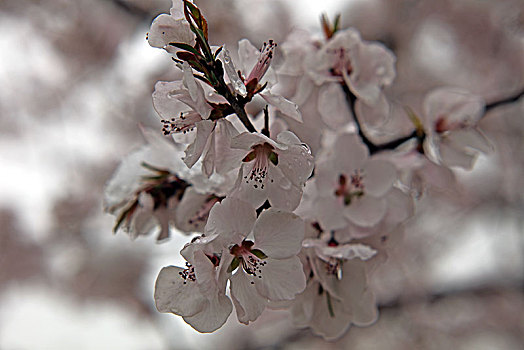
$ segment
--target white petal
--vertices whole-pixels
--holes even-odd
[[[440,118],[444,117],[449,124],[458,123],[456,122],[472,125],[476,123],[484,113],[484,101],[480,96],[476,96],[465,90],[451,87],[445,87],[433,90],[427,95],[424,101],[424,110],[426,118],[426,128],[434,128],[434,123]]]
[[[383,87],[390,85],[393,81],[396,74],[394,66],[396,59],[393,53],[383,45],[378,43],[362,43],[358,46],[358,50],[354,50],[350,52],[351,62],[353,69],[349,77],[348,85],[353,93],[359,98],[364,100],[369,104],[374,104],[379,98]]]
[[[378,160],[369,160],[364,167],[364,180],[366,194],[376,197],[382,196],[392,188],[393,183],[396,179],[396,169],[394,165],[388,161]]]
[[[340,84],[333,83],[331,84],[325,84],[320,87],[318,101],[318,110],[324,122],[330,127],[335,130],[343,126],[352,120],[352,113],[349,108],[348,103],[340,85]]]
[[[440,143],[440,154],[441,160],[443,164],[449,167],[453,166],[457,166],[463,168],[467,170],[471,169],[476,159],[476,154],[473,154],[465,150],[455,148],[448,145],[444,143]]]
[[[162,48],[166,47],[166,50],[172,52],[175,48],[168,46],[170,42],[180,42],[193,45],[194,41],[194,35],[190,30],[188,22],[184,20],[178,20],[167,14],[162,14],[154,19],[148,34],[148,42],[153,47]]]
[[[257,221],[253,230],[255,241],[255,248],[262,250],[265,254],[271,258],[280,259],[284,259],[296,255],[300,251],[305,229],[305,222],[299,217],[291,213],[276,210],[272,208],[261,213]]]
[[[192,281],[188,281],[184,284],[185,280],[178,274],[185,269],[173,266],[169,266],[163,268],[158,275],[155,286],[154,298],[158,311],[163,312],[168,312],[183,316],[190,316],[194,315],[202,310],[206,300],[199,290],[197,282]]]
[[[215,125],[215,122],[208,120],[202,120],[196,124],[197,130],[196,136],[194,142],[187,147],[185,152],[184,163],[190,168],[196,163],[201,156],[203,152],[208,141],[209,136],[213,130]]]
[[[316,199],[317,207],[317,215],[316,217],[322,227],[326,230],[334,230],[343,228],[347,226],[347,221],[344,216],[344,207],[340,200],[333,196],[328,196],[324,197],[319,197]]]
[[[233,237],[239,234],[245,237],[251,232],[256,219],[256,211],[250,204],[235,198],[230,198],[228,197],[220,203],[215,204],[210,213],[207,225],[206,225],[205,230],[206,234],[212,234],[217,233],[228,239],[227,237]]]
[[[260,51],[256,47],[251,44],[249,40],[245,39],[239,40],[238,47],[239,65],[246,78],[249,73],[253,68],[257,62],[260,55]]]
[[[276,208],[289,211],[293,211],[299,205],[302,194],[302,188],[295,185],[285,176],[279,168],[270,164],[268,168],[268,174],[266,183],[267,193],[267,197],[271,205]]]
[[[230,278],[231,286],[231,296],[236,309],[238,320],[242,323],[247,324],[252,321],[255,321],[265,309],[267,303],[267,299],[260,296],[256,289],[254,284],[252,284],[253,277],[248,277],[246,273],[240,269]]]
[[[384,216],[386,212],[386,202],[385,200],[366,195],[362,196],[364,197],[353,199],[352,202],[344,209],[344,215],[354,223],[360,226],[367,227],[377,224]]]
[[[208,333],[213,332],[222,326],[226,321],[232,310],[232,305],[230,300],[225,294],[221,294],[204,304],[204,307],[202,311],[190,317],[183,317],[184,321],[190,325],[196,330],[203,333]]]
[[[263,261],[267,264],[262,268],[261,278],[255,278],[255,284],[256,288],[261,295],[266,297],[271,300],[276,301],[293,299],[295,295],[303,291],[306,286],[306,278],[304,274],[302,264],[297,256],[287,259],[276,259],[268,258]]]
[[[321,294],[317,294],[314,299],[314,313],[310,325],[310,326],[314,334],[320,335],[326,340],[331,341],[335,340],[342,336],[349,328],[351,324],[351,314],[346,311],[340,301],[331,295],[328,296],[328,291],[324,290]],[[330,311],[331,307],[332,314]]]
[[[303,122],[302,116],[297,105],[293,102],[288,100],[280,95],[275,95],[270,93],[266,91],[267,92],[261,92],[260,96],[279,111],[283,114],[282,115],[290,118],[298,122]]]
[[[447,143],[458,149],[465,148],[473,148],[482,152],[486,153],[491,151],[493,147],[486,137],[481,133],[481,131],[474,128],[470,128],[468,129],[463,129],[455,130],[449,133],[445,138]]]
[[[205,99],[205,94],[202,86],[198,83],[193,75],[193,71],[187,62],[183,62],[183,67],[184,79],[183,77],[184,84],[187,88],[191,97],[194,102],[193,108],[203,119],[207,119],[209,116],[212,109]]]

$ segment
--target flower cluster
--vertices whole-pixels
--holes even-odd
[[[390,117],[391,104],[385,92],[396,76],[394,54],[382,44],[364,41],[356,29],[340,29],[338,17],[333,25],[323,16],[322,25],[325,36],[321,39],[302,31],[293,32],[281,45],[269,40],[258,49],[245,39],[238,43],[238,52],[208,44],[208,22],[194,3],[187,0],[174,0],[170,13],[155,18],[148,35],[149,45],[168,51],[181,73],[182,80],[156,83],[152,102],[162,124],[162,132],[144,131],[148,145],[127,157],[106,187],[106,210],[118,216],[115,231],[123,229],[133,238],[153,232],[162,240],[179,231],[197,234],[180,252],[186,261],[185,267],[168,266],[161,270],[156,281],[154,297],[158,311],[177,314],[199,332],[213,332],[224,324],[234,308],[239,322],[247,324],[257,319],[267,306],[288,308],[297,327],[307,327],[327,339],[338,339],[352,324],[363,326],[372,324],[378,318],[375,300],[368,283],[371,267],[386,259],[387,237],[413,214],[417,178],[425,177],[424,186],[433,186],[434,174],[450,172],[449,167],[470,168],[478,151],[487,152],[491,146],[476,124],[485,112],[482,98],[456,88],[442,88],[429,92],[419,115],[406,107],[406,120],[411,120],[413,132],[382,143],[375,143],[368,133]],[[277,67],[271,64],[276,49],[282,50],[283,63]],[[267,105],[255,114],[247,113],[246,105]]]

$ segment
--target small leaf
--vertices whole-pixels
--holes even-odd
[[[228,273],[230,273],[234,271],[239,265],[240,263],[240,259],[239,257],[235,257],[232,261],[230,265],[227,270]]]
[[[253,254],[259,258],[260,259],[266,259],[267,257],[268,256],[264,254],[261,250],[257,249],[252,249],[251,252]]]
[[[169,45],[182,49],[188,51],[192,53],[197,57],[201,56],[200,55],[200,53],[193,47],[187,44],[183,43],[173,42],[175,43],[169,43]]]
[[[276,167],[278,164],[278,154],[274,153],[276,152],[271,152],[271,153],[268,158],[269,158],[269,159]]]

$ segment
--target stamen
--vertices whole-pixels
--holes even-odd
[[[188,262],[186,262],[186,269],[183,269],[185,270],[179,272],[179,274],[184,280],[183,284],[187,284],[188,281],[193,282],[197,281],[196,280],[196,276],[195,274],[194,267]]]
[[[190,112],[186,113],[181,113],[178,118],[174,118],[174,117],[169,120],[163,119],[161,121],[163,124],[162,131],[165,135],[169,135],[173,133],[187,133],[191,131],[195,128],[196,123],[203,120],[199,114],[195,112]]]
[[[278,163],[278,155],[273,151],[273,147],[267,143],[262,144],[264,145],[257,145],[253,146],[253,150],[243,159],[243,162],[250,162],[254,160],[253,166],[249,174],[246,174],[244,177],[247,183],[252,182],[254,189],[264,189],[267,175],[268,171],[269,162],[270,160],[273,164]]]
[[[260,54],[259,59],[256,64],[251,71],[246,80],[246,86],[250,84],[256,78],[259,83],[265,74],[270,66],[271,61],[273,57],[273,52],[277,45],[273,40],[269,40],[269,45],[268,43],[264,43]]]

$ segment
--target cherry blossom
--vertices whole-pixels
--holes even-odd
[[[307,147],[292,133],[288,131],[283,131],[274,140],[262,134],[243,133],[232,139],[230,147],[244,151],[242,163],[235,188],[231,195],[248,201],[255,207],[262,205],[267,199],[271,205],[277,208],[292,211],[298,206],[302,195],[302,187],[314,168],[313,159]]]
[[[191,252],[185,269],[174,266],[163,267],[157,278],[155,288],[155,300],[158,311],[176,314],[183,317],[184,321],[200,332],[213,332],[224,324],[232,310],[231,300],[225,294],[227,275],[226,269],[227,261],[220,259],[221,255],[207,254],[202,249],[196,249]]]
[[[173,53],[177,50],[175,46],[170,45],[170,43],[183,43],[193,46],[195,41],[195,36],[191,30],[189,24],[185,18],[184,13],[183,0],[172,0],[172,5],[169,15],[165,14],[160,15],[154,19],[147,37],[149,44],[153,47],[162,48],[171,53]]]
[[[478,151],[487,152],[491,151],[491,145],[476,125],[484,113],[484,102],[482,98],[461,89],[451,88],[439,88],[429,93],[424,100],[424,126],[426,133],[426,139],[424,145],[424,149],[427,155],[433,160],[447,166],[456,166],[467,169],[472,167]]]
[[[260,95],[272,108],[279,111],[282,115],[298,122],[302,122],[302,118],[299,110],[296,104],[280,95],[272,92],[272,88],[278,83],[276,74],[270,66],[276,44],[271,40],[267,43],[265,43],[260,51],[253,46],[247,39],[242,39],[238,45],[238,61],[236,66],[226,48],[223,52],[223,59],[226,72],[233,86],[235,92],[245,96],[248,93]],[[246,74],[240,76],[238,72]]]
[[[333,148],[327,150],[317,158],[316,176],[316,184],[318,195],[317,199],[319,207],[318,219],[325,229],[333,229],[342,228],[347,220],[359,226],[373,226],[380,222],[387,211],[387,201],[383,198],[392,188],[393,183],[396,178],[396,170],[392,164],[383,160],[369,158],[367,149],[355,134],[342,134],[337,136],[333,144]]]

